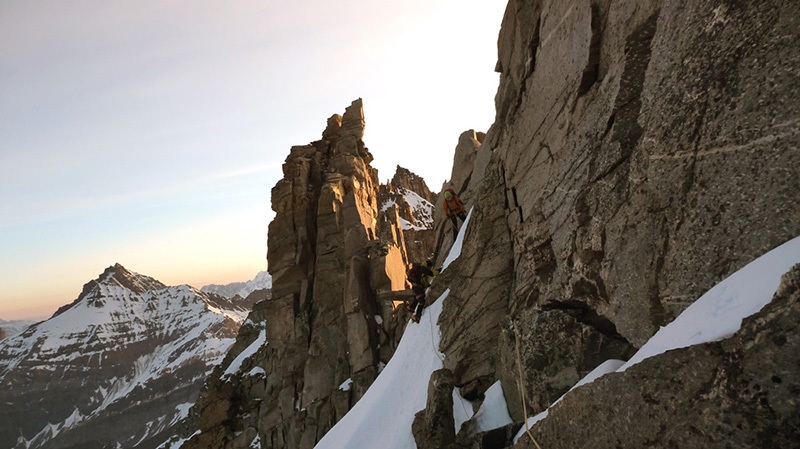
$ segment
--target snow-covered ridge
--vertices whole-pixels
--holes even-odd
[[[413,217],[412,222],[401,217],[401,226],[403,230],[427,230],[433,228],[434,220],[434,212],[435,206],[430,202],[423,198],[415,192],[402,187],[397,187],[397,193],[411,209]],[[383,213],[398,202],[394,199],[391,199],[382,204],[380,209]]]
[[[203,286],[200,290],[207,293],[214,293],[227,298],[232,298],[237,295],[245,299],[251,293],[256,290],[269,289],[272,287],[272,278],[267,270],[258,273],[254,279],[244,282],[236,282],[222,285],[216,284],[211,284]]]
[[[8,338],[16,335],[20,333],[36,322],[31,320],[15,320],[7,321],[0,319],[0,329],[6,332]]]

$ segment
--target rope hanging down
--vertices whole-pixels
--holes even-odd
[[[519,336],[517,328],[513,326],[515,339],[515,347],[518,371],[519,379],[519,387],[522,404],[523,416],[527,414],[526,404],[525,400],[526,394],[524,383],[522,366],[520,353]],[[531,433],[527,417],[525,420],[525,426],[526,432],[537,448],[538,449],[542,449],[541,447]]]

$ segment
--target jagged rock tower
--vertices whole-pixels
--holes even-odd
[[[268,248],[269,270],[273,278],[272,299],[257,304],[230,354],[211,380],[197,407],[201,432],[185,444],[184,448],[247,448],[257,438],[265,448],[310,448],[356,403],[391,356],[408,317],[404,309],[393,312],[390,302],[377,301],[379,294],[405,289],[406,250],[397,207],[381,213],[378,206],[379,186],[376,170],[369,165],[373,158],[362,140],[365,125],[361,100],[356,100],[342,115],[331,116],[320,140],[307,145],[293,147],[283,166],[284,176],[272,190],[272,206],[277,215],[269,225]]]

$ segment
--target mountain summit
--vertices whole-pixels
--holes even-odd
[[[251,306],[243,301],[235,303],[218,295],[205,293],[187,285],[169,287],[154,279],[128,270],[118,263],[108,268],[96,279],[85,284],[81,293],[75,301],[57,311],[51,319],[32,326],[22,333],[0,342],[0,400],[5,405],[0,411],[0,442],[17,441],[17,447],[68,447],[81,444],[106,447],[116,446],[129,447],[154,438],[187,414],[207,373],[222,360]]]

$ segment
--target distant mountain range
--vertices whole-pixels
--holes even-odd
[[[249,294],[256,290],[271,289],[272,285],[272,279],[268,271],[261,271],[256,275],[254,279],[244,282],[235,282],[223,285],[211,284],[203,286],[200,290],[204,292],[217,294],[226,298],[232,298],[237,295],[245,299]]]
[[[132,272],[118,264],[108,268],[96,279],[85,284],[82,292],[74,302],[59,309],[52,317],[0,342],[0,419],[0,440],[6,448],[97,447],[152,447],[160,443],[161,435],[186,416],[207,376],[223,358],[255,301],[235,297],[231,300],[215,293],[204,292],[187,285],[167,286],[152,278]]]
[[[11,337],[18,334],[37,321],[31,320],[15,320],[7,321],[0,319],[0,340],[6,338]]]

